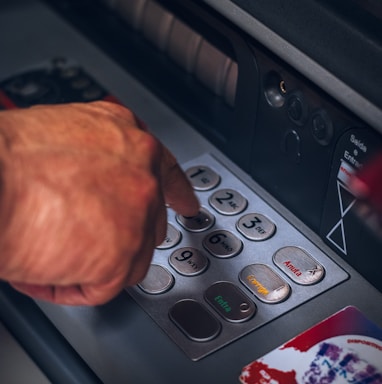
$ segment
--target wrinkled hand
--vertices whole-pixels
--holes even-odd
[[[141,129],[132,112],[118,105],[102,102],[85,104],[71,104],[55,106],[40,106],[21,111],[0,112],[0,157],[1,165],[0,228],[0,278],[9,282],[17,289],[36,298],[62,304],[79,305],[93,305],[105,303],[127,286],[137,284],[146,274],[155,246],[163,241],[166,230],[166,202],[176,211],[187,216],[195,215],[200,207],[187,179],[174,158],[152,135]]]

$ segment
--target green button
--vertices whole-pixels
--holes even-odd
[[[227,321],[237,323],[246,321],[253,317],[256,311],[256,305],[246,296],[242,290],[232,283],[228,282],[217,282],[209,287],[205,292],[205,300]]]

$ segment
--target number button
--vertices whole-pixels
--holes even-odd
[[[171,248],[175,246],[180,242],[181,238],[181,234],[172,224],[168,223],[167,226],[167,231],[165,240],[159,245],[155,248],[162,250]]]
[[[247,200],[238,192],[234,190],[230,189],[221,189],[210,196],[209,201],[210,205],[219,213],[225,215],[235,215],[242,212],[247,206]]]
[[[192,217],[187,217],[177,214],[176,218],[178,222],[182,227],[191,232],[201,232],[206,230],[212,227],[215,221],[214,216],[206,209],[202,207],[197,215]]]
[[[145,292],[153,295],[165,293],[173,287],[175,280],[171,273],[166,269],[160,265],[152,264],[149,269],[143,281],[137,285]]]
[[[243,234],[247,239],[254,241],[262,241],[268,239],[273,236],[276,230],[276,225],[269,219],[263,215],[254,213],[242,216],[238,221],[236,226],[239,232]]]
[[[214,256],[220,258],[227,258],[235,256],[241,252],[243,245],[240,239],[239,239],[234,235],[230,232],[225,230],[218,230],[212,232],[205,237],[203,241],[203,246]]]
[[[186,174],[194,189],[198,191],[206,191],[212,189],[217,186],[220,182],[220,176],[214,171],[210,168],[206,166],[193,166],[185,171]]]
[[[198,275],[202,273],[207,269],[208,265],[208,258],[202,254],[199,250],[191,247],[185,247],[177,250],[172,253],[169,259],[169,264],[180,274],[186,276],[193,276]]]

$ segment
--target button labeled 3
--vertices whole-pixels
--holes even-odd
[[[240,218],[236,225],[239,232],[240,232],[248,239],[254,241],[262,241],[268,239],[273,236],[276,230],[275,224],[269,219],[263,215],[256,213],[252,213],[243,216]]]

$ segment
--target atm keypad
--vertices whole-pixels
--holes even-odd
[[[184,165],[184,169],[201,203],[200,213],[194,217],[184,217],[168,209],[168,226],[166,239],[155,251],[151,266],[144,280],[138,286],[127,289],[129,293],[182,350],[193,360],[198,360],[267,323],[347,279],[348,275],[321,250],[235,175],[210,155],[206,154]]]

